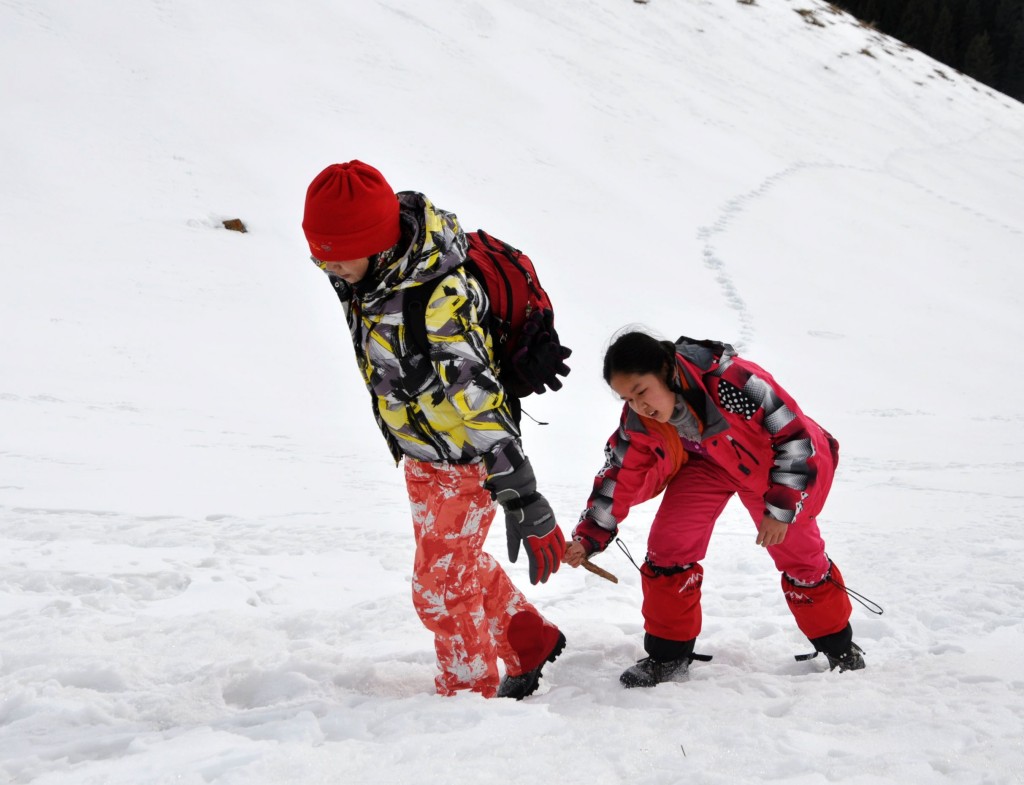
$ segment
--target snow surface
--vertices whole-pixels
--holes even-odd
[[[1024,458],[1024,323],[1024,107],[812,0],[652,0],[308,0],[304,2],[3,0],[0,4],[0,329],[0,782],[220,785],[276,783],[704,783],[1000,784],[1024,783]],[[325,164],[354,158],[378,165],[396,188],[424,190],[437,204],[529,251],[558,304],[561,336],[576,349],[567,388],[529,401],[524,441],[566,531],[582,506],[620,406],[600,381],[600,356],[613,331],[635,321],[663,334],[728,339],[771,371],[843,444],[843,462],[821,528],[850,586],[886,607],[881,617],[856,606],[853,624],[869,668],[842,675],[792,657],[808,649],[787,612],[773,568],[740,506],[727,508],[706,563],[704,653],[688,682],[626,692],[616,678],[642,651],[639,576],[617,548],[599,560],[621,583],[566,568],[545,586],[529,587],[522,562],[510,572],[570,639],[534,697],[522,702],[433,696],[434,651],[409,602],[412,535],[403,485],[371,420],[338,304],[308,259],[300,228],[304,188]],[[639,559],[654,503],[629,517],[621,537]],[[224,231],[221,220],[239,217],[249,233]],[[500,524],[489,546],[504,561]]]

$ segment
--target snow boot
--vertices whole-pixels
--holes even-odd
[[[648,632],[644,639],[644,648],[649,656],[639,661],[620,675],[620,683],[627,688],[640,687],[652,687],[664,681],[681,680],[687,675],[690,663],[696,659],[709,662],[711,656],[694,654],[695,638],[687,640],[670,640]]]
[[[519,675],[514,676],[506,675],[498,686],[497,697],[508,698],[520,700],[534,693],[538,687],[545,662],[554,662],[564,649],[566,642],[564,634],[559,631],[555,645],[545,658],[534,668]]]
[[[620,675],[620,682],[625,688],[644,687],[653,687],[662,682],[682,680],[688,673],[690,658],[686,657],[680,659],[665,661],[658,661],[646,656]]]
[[[838,655],[834,655],[824,651],[830,666],[830,670],[835,670],[838,666],[839,672],[864,669],[866,665],[863,655],[863,650],[855,643],[851,641],[847,649]]]
[[[852,627],[848,622],[845,627],[838,632],[816,638],[811,639],[815,652],[824,654],[829,662],[830,670],[834,670],[838,667],[840,672],[863,669],[866,665],[863,655],[863,651],[852,639]]]

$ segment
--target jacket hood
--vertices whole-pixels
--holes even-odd
[[[697,340],[681,336],[675,343],[676,352],[703,372],[711,371],[716,365],[727,367],[733,358],[737,356],[736,350],[729,344],[712,340]]]
[[[454,214],[437,208],[421,193],[406,191],[399,193],[401,237],[397,245],[373,258],[371,270],[366,279],[358,285],[359,298],[365,308],[369,308],[403,290],[441,279],[463,263],[466,255],[466,238]]]
[[[711,340],[696,340],[683,336],[674,343],[677,356],[676,368],[677,374],[681,379],[675,379],[677,396],[687,401],[695,410],[703,423],[703,438],[707,438],[728,429],[728,424],[721,413],[711,400],[704,378],[706,374],[718,374],[730,365],[737,353],[731,345]]]

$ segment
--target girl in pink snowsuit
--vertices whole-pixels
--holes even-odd
[[[665,492],[649,534],[647,556],[641,569],[647,657],[623,673],[620,680],[626,687],[649,686],[686,674],[701,627],[702,564],[714,525],[730,498],[737,495],[758,527],[757,544],[765,547],[780,572],[783,593],[801,631],[840,671],[864,668],[863,652],[853,641],[849,619],[852,609],[839,569],[826,554],[816,519],[827,498],[838,459],[838,442],[806,414],[766,370],[740,357],[727,344],[681,338],[673,345],[637,331],[621,335],[605,353],[604,379],[625,402],[618,428],[606,444],[606,460],[566,552],[565,561],[575,568],[592,553],[605,550],[632,506]]]

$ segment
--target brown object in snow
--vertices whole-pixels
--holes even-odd
[[[618,578],[613,574],[593,564],[589,560],[584,559],[581,564],[587,570],[613,583],[618,584]]]

